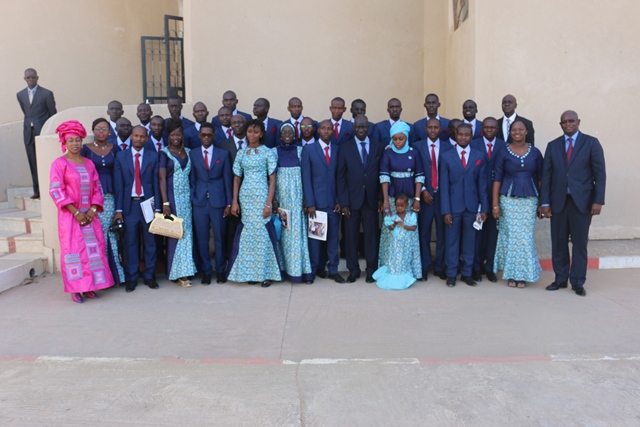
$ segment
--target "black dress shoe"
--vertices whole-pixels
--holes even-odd
[[[314,281],[312,278],[311,280],[307,280],[302,283],[306,284],[313,284],[314,282]]]
[[[266,280],[262,282],[261,285],[262,288],[266,288],[271,286],[271,282],[267,280]]]
[[[360,277],[358,276],[353,274],[349,274],[349,275],[346,280],[347,283],[352,283],[356,282],[356,280]]]
[[[201,282],[203,285],[207,285],[211,284],[211,280],[212,278],[211,274],[204,274],[202,278]]]
[[[330,279],[334,280],[337,283],[345,283],[345,279],[338,273],[334,274],[330,274],[326,277],[329,279]]]
[[[150,279],[148,280],[144,280],[144,284],[148,286],[151,289],[158,289],[159,287],[159,286],[154,279]]]
[[[227,278],[225,274],[226,273],[219,273],[218,275],[217,273],[216,283],[221,284],[225,283],[227,282]]]
[[[428,279],[428,270],[422,270],[422,277],[418,280],[423,281],[427,281]]]
[[[558,283],[554,281],[551,284],[546,287],[546,290],[550,291],[554,291],[563,288],[567,288],[567,282]]]
[[[465,282],[467,285],[472,286],[476,286],[477,284],[477,283],[472,277],[468,276],[461,276],[461,281]]]
[[[328,275],[327,271],[323,269],[324,270],[319,270],[316,272],[316,276],[320,277],[320,278],[324,279],[328,277]]]
[[[575,287],[574,290],[575,293],[580,296],[586,296],[586,289],[585,291],[584,287],[581,286],[579,287]]]
[[[367,274],[366,279],[366,283],[374,283],[375,281],[375,279],[374,279],[372,274]]]
[[[487,272],[486,275],[487,279],[491,282],[496,283],[497,281],[497,277],[495,273],[491,272]]]
[[[450,278],[448,278],[446,279],[446,283],[448,287],[454,287],[456,284],[456,278],[454,277]]]
[[[438,277],[443,280],[447,280],[448,278],[446,273],[443,269],[442,271],[434,272],[434,275]]]
[[[481,282],[482,280],[482,276],[480,272],[478,271],[473,271],[472,274],[472,279],[477,282]]]
[[[126,292],[129,293],[134,291],[137,285],[137,283],[132,281],[126,283]]]

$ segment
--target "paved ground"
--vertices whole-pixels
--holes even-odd
[[[566,290],[548,292],[543,289],[553,278],[545,271],[540,282],[525,289],[510,289],[503,283],[482,282],[476,289],[460,284],[451,290],[434,277],[403,292],[383,291],[363,282],[341,285],[321,280],[312,285],[274,284],[270,289],[230,284],[184,289],[163,280],[160,291],[141,286],[130,295],[119,289],[102,292],[102,299],[75,305],[63,291],[59,275],[48,276],[0,294],[0,426],[428,426],[451,425],[508,426],[638,426],[640,422],[640,301],[639,270],[591,270],[588,275],[586,299]]]

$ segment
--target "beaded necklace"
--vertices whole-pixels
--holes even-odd
[[[520,160],[521,166],[522,168],[526,167],[524,165],[524,161],[531,151],[531,144],[528,144],[528,148],[526,153],[524,155],[520,156],[512,151],[509,145],[506,146],[508,152],[513,156]]]

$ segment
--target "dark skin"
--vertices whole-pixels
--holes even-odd
[[[203,146],[208,149],[213,143],[215,135],[214,129],[210,128],[201,128],[199,135],[199,137]],[[224,210],[223,217],[225,217],[229,215],[231,211],[231,206],[227,206]]]
[[[333,119],[333,120],[338,121],[341,119],[346,109],[344,101],[338,100],[339,99],[335,99],[331,101],[330,108],[330,112]]]
[[[425,99],[425,101],[424,106],[427,113],[427,116],[431,118],[435,118],[438,114],[438,110],[441,105],[437,96],[433,95],[428,95]]]
[[[93,129],[94,137],[94,144],[87,144],[87,147],[93,152],[98,155],[102,156],[111,151],[112,144],[107,141],[110,129],[109,123],[105,120],[97,123]]]
[[[493,141],[495,138],[497,134],[498,127],[497,122],[495,119],[485,119],[482,126],[483,132],[484,137],[489,141]]]
[[[230,127],[231,118],[232,114],[232,110],[226,107],[223,107],[219,109],[218,113],[218,117],[221,124],[226,127]]]
[[[368,118],[363,115],[359,115],[355,118],[353,126],[356,139],[356,143],[363,141],[367,138],[368,126]],[[349,206],[345,206],[341,208],[341,214],[348,218],[352,215],[351,214]],[[378,212],[382,212],[382,201],[378,201]]]
[[[301,116],[303,109],[302,103],[300,99],[295,97],[290,99],[288,105],[287,109],[291,115],[292,118],[296,120]]]
[[[115,123],[121,118],[124,112],[123,107],[121,103],[117,101],[113,101],[108,104],[108,106],[107,113],[111,120]]]
[[[561,115],[560,124],[564,134],[568,136],[573,137],[579,130],[580,120],[577,113],[571,110],[567,110]],[[541,216],[544,218],[551,218],[552,214],[553,214],[550,206],[542,206],[541,209]],[[603,205],[595,203],[592,204],[591,213],[593,215],[600,215]]]
[[[472,132],[470,128],[466,126],[463,126],[456,129],[457,143],[461,148],[466,149],[471,141],[472,136]],[[451,226],[452,224],[452,214],[445,214],[443,218],[446,225]],[[483,222],[486,221],[487,215],[486,213],[482,212],[480,214]]]
[[[230,123],[233,130],[234,135],[238,138],[244,138],[245,134],[245,129],[244,129],[246,122],[246,118],[239,114],[234,116],[233,116]]]
[[[201,102],[198,102],[194,105],[193,110],[193,115],[196,121],[197,122],[201,124],[206,122],[207,118],[209,114],[208,110],[205,104]]]
[[[232,113],[236,110],[238,101],[236,94],[232,91],[227,91],[223,94],[222,105],[230,109]]]
[[[385,182],[381,184],[383,196],[383,206],[382,206],[384,214],[391,217],[392,213],[390,208],[389,195],[389,183]],[[406,135],[403,133],[398,133],[393,135],[391,139],[396,149],[400,150],[408,143]],[[422,187],[422,184],[418,182],[415,183],[413,207],[411,208],[416,212],[420,212],[420,202],[419,200]]]
[[[179,119],[181,115],[181,113],[183,106],[181,100],[178,98],[170,98],[168,101],[168,109],[171,116],[173,118]]]
[[[527,130],[525,124],[519,121],[515,121],[511,126],[510,130],[510,134],[512,141],[509,145],[509,149],[515,154],[521,157],[526,154],[529,149],[529,145],[526,141]],[[501,181],[494,181],[492,188],[492,199],[493,203],[492,214],[495,219],[499,219],[501,215],[501,212],[499,204]],[[538,206],[538,217],[541,218],[541,208]],[[537,182],[538,188],[540,188],[540,182]]]
[[[441,129],[441,125],[439,120],[434,118],[427,121],[426,130],[428,136],[430,141],[437,142],[439,138],[439,136]],[[425,189],[421,194],[422,201],[429,205],[433,204],[433,196]]]
[[[331,140],[331,136],[333,133],[333,128],[332,124],[330,120],[324,120],[319,124],[318,131],[320,139],[327,145],[330,147]],[[316,210],[315,206],[308,206],[307,209],[307,213],[311,219],[316,218]],[[341,211],[340,204],[336,203],[334,207],[333,212],[339,213]]]
[[[403,223],[406,216],[406,211],[408,207],[408,203],[402,199],[398,199],[395,203],[397,215],[401,218],[401,221],[396,221],[387,228],[392,231],[397,227],[403,228],[408,231],[414,231],[418,228],[416,225],[412,226],[407,226]]]
[[[366,106],[364,102],[353,102],[351,106],[350,111],[354,120],[359,115],[366,115]]]
[[[269,187],[268,196],[263,209],[263,218],[266,219],[270,217],[272,210],[275,192],[276,178],[276,172],[274,171],[269,177]],[[249,126],[246,131],[246,137],[248,144],[248,150],[258,149],[261,147],[260,140],[262,138],[263,134],[262,130],[256,126]],[[240,177],[234,175],[233,192],[233,203],[231,209],[231,214],[237,217],[240,213],[240,208],[238,200],[239,191],[242,181]]]
[[[449,135],[450,139],[452,139],[457,142],[456,135],[456,133],[457,127],[463,122],[458,119],[453,119],[451,120],[450,120],[448,129],[449,131]]]
[[[27,84],[29,89],[34,89],[37,84],[39,78],[35,69],[26,69],[24,75],[24,79]]]
[[[122,117],[116,121],[116,132],[118,136],[122,141],[126,141],[132,134],[132,127],[131,122],[127,119]]]
[[[145,144],[147,141],[148,137],[146,129],[144,127],[136,126],[133,130],[131,134],[131,139],[132,149],[138,152],[143,149]],[[123,220],[122,212],[116,212],[113,219],[114,223],[117,219]]]
[[[300,132],[302,137],[305,141],[309,141],[314,138],[315,132],[315,125],[312,119],[308,117],[305,117],[300,124]]]
[[[262,121],[263,121],[267,118],[269,111],[269,109],[265,100],[263,99],[259,99],[254,102],[253,109],[253,113],[255,117]]]
[[[400,117],[402,110],[402,105],[400,101],[396,99],[391,99],[388,103],[387,111],[391,120],[396,121],[400,119]]]
[[[164,131],[164,120],[161,118],[157,117],[152,119],[151,118],[150,127],[151,133],[154,138],[159,141],[162,137],[162,135]]]
[[[65,141],[67,149],[64,155],[65,158],[75,164],[81,165],[85,165],[85,159],[80,153],[83,143],[81,136],[74,135],[66,138]],[[85,213],[79,210],[72,204],[68,204],[63,207],[66,209],[73,215],[75,220],[82,226],[90,224],[95,217],[98,206],[96,205],[91,205],[90,209]]]
[[[511,96],[510,94],[503,97],[501,106],[502,110],[505,115],[505,116],[510,117],[514,114],[517,107],[517,103],[516,99],[512,94]]]
[[[462,109],[463,115],[463,116],[467,121],[471,121],[475,119],[477,114],[477,107],[476,103],[472,100],[468,100],[463,103]]]
[[[137,116],[140,121],[140,123],[144,125],[148,124],[153,113],[151,108],[149,104],[143,103],[142,103],[137,106]]]

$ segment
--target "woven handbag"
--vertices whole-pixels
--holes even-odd
[[[181,239],[183,235],[183,219],[172,215],[166,217],[161,213],[156,212],[154,219],[151,223],[149,229],[150,233],[176,239]]]

